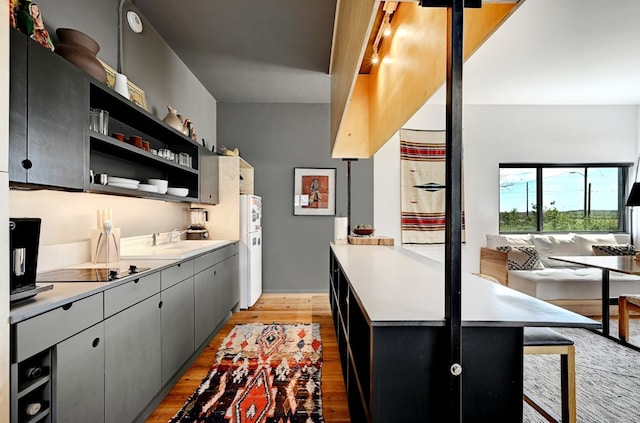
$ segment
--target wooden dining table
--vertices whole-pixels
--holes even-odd
[[[602,270],[602,333],[609,337],[610,329],[609,295],[610,287],[610,272],[615,272],[633,275],[640,275],[640,261],[635,259],[635,256],[551,256],[550,259],[556,260],[588,267],[597,268]]]

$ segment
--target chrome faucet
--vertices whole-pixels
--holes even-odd
[[[152,246],[155,247],[158,245],[157,242],[157,238],[159,234],[157,233],[153,233],[152,236]]]

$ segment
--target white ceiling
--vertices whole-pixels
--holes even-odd
[[[526,0],[465,64],[463,71],[463,100],[465,104],[579,105],[640,105],[640,0]],[[432,97],[431,102],[444,103],[444,87]]]
[[[640,104],[640,0],[526,0],[465,64],[463,91],[465,104]],[[133,0],[137,7],[215,98],[221,102],[263,102],[330,103],[330,79],[328,73],[336,0]],[[444,102],[443,87],[430,101]]]

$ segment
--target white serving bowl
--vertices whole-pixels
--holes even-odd
[[[137,188],[138,190],[148,192],[152,192],[157,193],[159,190],[159,186],[150,184],[139,184]]]
[[[186,197],[190,191],[186,188],[169,187],[167,190],[167,194],[182,197]]]
[[[147,180],[148,184],[153,185],[158,187],[158,193],[163,194],[167,193],[168,186],[168,182],[167,180],[157,179],[151,179]]]

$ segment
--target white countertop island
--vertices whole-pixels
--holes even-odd
[[[400,247],[332,244],[330,248],[330,280],[329,297],[352,421],[370,423],[440,421],[449,401],[449,384],[451,380],[450,338],[445,319],[445,282],[444,265]],[[505,421],[521,421],[523,413],[523,330],[527,326],[600,328],[600,323],[482,278],[469,274],[462,274],[461,375],[462,391],[462,416],[464,422]]]
[[[445,325],[444,314],[445,291],[444,276],[444,265],[401,247],[332,244],[331,247],[350,283],[356,298],[365,311],[372,325],[392,325],[396,323],[441,326]],[[462,274],[462,326],[542,326],[599,328],[601,323],[585,317],[472,274]]]

